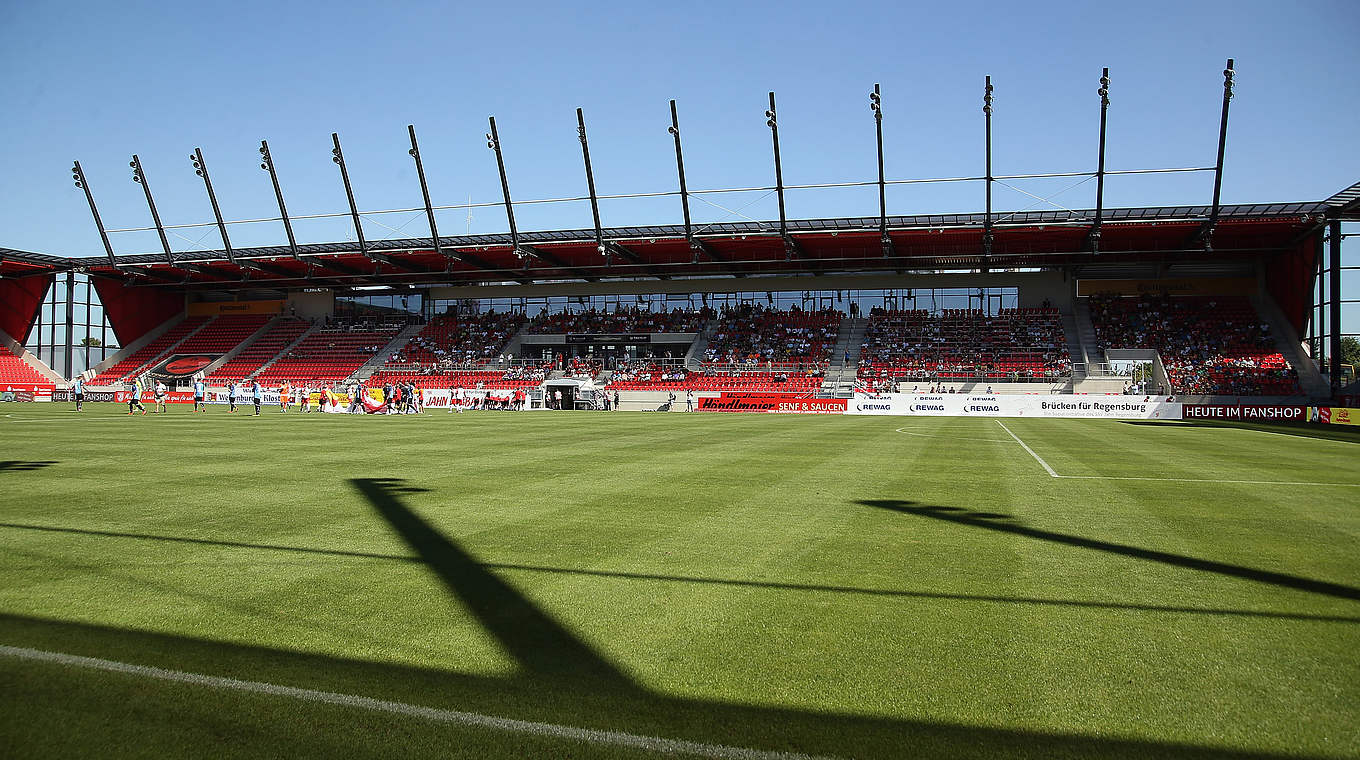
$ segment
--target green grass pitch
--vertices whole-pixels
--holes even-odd
[[[436,413],[412,418],[206,412],[127,417],[122,406],[93,403],[79,416],[65,404],[0,406],[0,639],[0,738],[3,757],[650,757],[665,749],[395,712],[19,657],[27,649],[567,727],[694,742],[679,749],[713,757],[1130,757],[1360,757],[1360,436],[1342,430],[1074,420],[831,417],[613,413]]]

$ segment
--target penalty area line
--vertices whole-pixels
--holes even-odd
[[[588,744],[624,747],[664,754],[712,758],[716,760],[836,760],[836,758],[791,752],[760,750],[612,731],[591,729],[436,708],[368,697],[228,678],[126,663],[111,660],[12,646],[0,645],[0,656],[23,660],[118,673],[144,678],[224,690],[262,694],[423,719],[435,722],[582,742]]]
[[[1346,487],[1357,488],[1360,484],[1350,483],[1331,483],[1308,481],[1284,481],[1188,478],[1139,476],[1060,475],[1043,459],[1021,439],[999,420],[995,420],[1016,442],[1040,464],[1050,476],[1056,479],[1071,479],[1137,481],[1174,482],[1233,484],[1299,486]]]
[[[996,420],[997,424],[1001,426],[1018,444],[1036,460],[1052,478],[1063,478],[1043,459],[1005,425],[1000,420]]]

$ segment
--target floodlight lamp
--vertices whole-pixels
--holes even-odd
[[[673,125],[668,127],[667,131],[671,134],[678,137],[679,133],[677,128]]]
[[[195,172],[196,175],[200,177],[204,177],[204,174],[201,169]]]
[[[260,166],[262,170],[264,170],[268,171],[269,167],[267,163],[261,163]]]
[[[767,122],[767,126],[773,128],[777,125],[774,119],[768,119]]]
[[[340,158],[337,156],[333,156],[332,160],[334,161],[332,162],[338,165],[340,164]]]
[[[417,151],[413,148],[408,150],[408,153],[411,157],[416,158],[417,156]]]
[[[262,146],[258,149],[262,156],[263,155],[268,155],[268,153],[267,148],[262,145],[260,145]]]
[[[333,156],[338,157],[341,155],[341,150],[337,147],[333,148],[332,152]]]
[[[84,185],[81,182],[77,181],[76,183],[75,181],[75,186],[79,189],[84,189]]]
[[[137,164],[135,160],[130,162],[129,161],[129,166],[135,169]]]
[[[773,119],[775,116],[775,111],[771,109],[764,111],[767,118]]]
[[[133,177],[134,182],[141,183],[142,181],[140,175],[134,174]]]

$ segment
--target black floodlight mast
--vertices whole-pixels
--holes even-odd
[[[293,259],[301,261],[300,255],[277,175],[271,152],[266,140],[262,140],[259,150],[261,157],[261,168],[269,173],[288,240]]]
[[[780,236],[784,243],[786,260],[793,260],[796,250],[796,244],[788,232],[785,206],[784,187],[782,179],[782,170],[775,94],[772,90],[768,95],[769,99],[769,107],[765,114],[767,119],[766,124],[770,128],[772,138],[776,185],[780,230]]]
[[[1090,248],[1093,253],[1099,253],[1099,248],[1103,211],[1103,193],[1105,177],[1107,121],[1108,109],[1110,104],[1109,93],[1109,70],[1107,66],[1102,71],[1098,92],[1101,104],[1098,149],[1098,157],[1095,217],[1088,235]]]
[[[1226,133],[1228,122],[1230,103],[1233,96],[1234,60],[1229,58],[1223,71],[1224,87],[1218,143],[1217,158],[1214,170],[1214,184],[1212,205],[1209,219],[1201,235],[1206,250],[1211,249],[1213,235],[1220,212],[1221,189],[1226,143]]]
[[[194,153],[190,155],[190,159],[197,175],[202,178],[210,201],[228,260],[233,265],[237,264],[224,221],[213,189],[208,171],[200,149],[196,147]]]
[[[494,116],[490,116],[489,121],[490,132],[486,134],[488,148],[493,150],[496,158],[503,194],[503,199],[511,235],[512,249],[514,254],[524,260],[526,268],[528,264],[527,252],[520,246],[518,234],[502,151]]]
[[[582,108],[577,107],[576,111],[578,122],[578,136],[582,147],[583,157],[592,212],[597,250],[604,258],[606,266],[611,266],[611,259],[610,252],[604,242],[598,201],[589,151],[587,135]]]
[[[352,219],[356,232],[361,254],[368,258],[367,244],[364,236],[360,216],[358,212],[339,139],[337,133],[332,133],[333,142],[332,159],[339,167],[350,209]]]
[[[893,253],[893,245],[887,231],[886,198],[886,184],[884,162],[884,149],[882,123],[881,93],[880,84],[875,82],[873,91],[869,96],[876,127],[879,204],[880,215],[879,224],[880,241],[884,257],[891,257]]]
[[[697,263],[700,251],[704,249],[702,244],[693,237],[692,224],[683,160],[683,156],[676,104],[676,100],[671,99],[670,104],[672,123],[667,129],[674,139],[685,232],[685,236],[691,248],[693,262]]]
[[[992,219],[992,184],[994,180],[992,173],[992,130],[991,126],[993,109],[993,87],[989,74],[985,80],[984,104],[983,109],[985,116],[985,202],[983,244],[983,257],[982,268],[984,272],[988,269],[993,242]]]
[[[408,152],[415,162],[418,176],[420,182],[425,209],[431,233],[432,243],[437,254],[443,256],[451,262],[451,258],[446,255],[442,248],[437,227],[436,219],[431,201],[428,185],[413,125],[408,125],[408,130],[411,146]]]
[[[133,181],[141,185],[147,202],[168,264],[174,268],[175,264],[168,240],[150,189],[139,159],[138,155],[134,154],[129,164],[133,171],[132,177]]]
[[[119,270],[115,255],[91,192],[78,159],[73,164],[72,173],[75,186],[83,190],[86,197],[108,258],[109,264],[115,271]]]

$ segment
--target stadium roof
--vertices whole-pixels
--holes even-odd
[[[509,233],[440,237],[441,256],[428,237],[368,241],[365,252],[353,241],[298,245],[296,258],[288,246],[259,247],[173,253],[173,266],[163,253],[117,256],[115,269],[104,257],[67,258],[0,248],[0,276],[13,277],[74,269],[151,286],[209,290],[435,284],[456,284],[696,277],[1032,268],[1050,268],[1095,263],[1177,263],[1249,259],[1290,249],[1321,227],[1328,218],[1360,219],[1360,183],[1326,201],[1221,206],[1216,224],[1209,205],[1104,209],[1097,246],[1090,236],[1095,210],[994,212],[992,255],[983,256],[984,213],[887,216],[890,250],[880,244],[878,216],[787,221],[791,246],[780,235],[778,222],[748,222],[695,225],[692,247],[682,225],[605,228],[607,257],[599,253],[593,228],[518,233],[521,253],[517,253]]]

